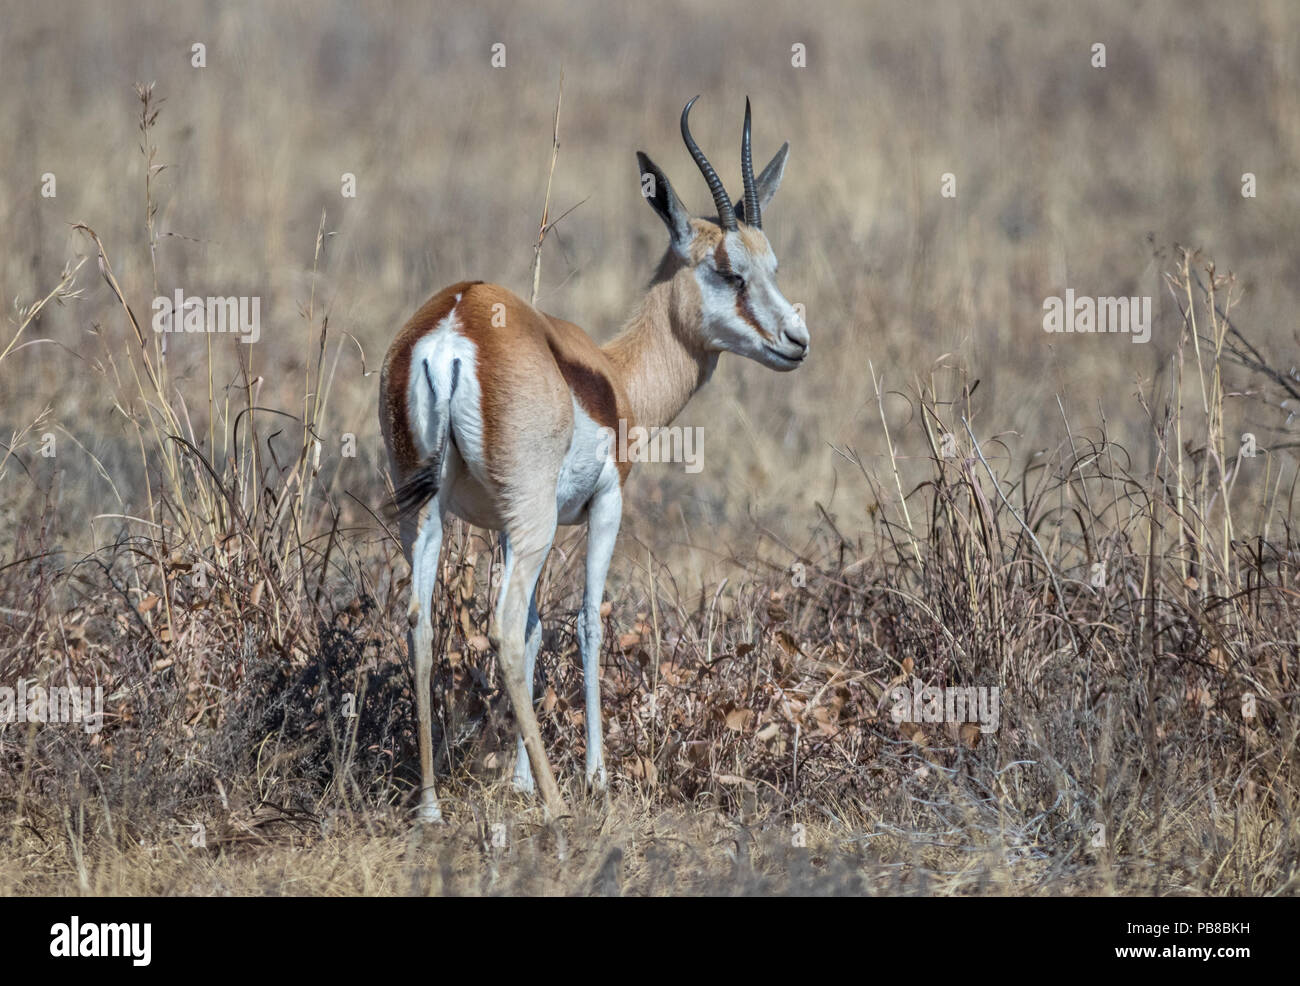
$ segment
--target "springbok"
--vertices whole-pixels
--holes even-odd
[[[586,776],[593,789],[605,788],[599,685],[602,596],[621,518],[623,485],[631,467],[609,438],[619,428],[666,426],[710,377],[722,351],[737,353],[778,371],[792,371],[807,357],[810,337],[802,319],[776,286],[777,264],[760,219],[782,178],[789,145],[785,143],[756,179],[753,175],[748,98],[742,140],[743,204],[735,205],[689,130],[688,117],[697,95],[681,112],[681,134],[713,196],[717,218],[691,218],[660,168],[638,151],[643,194],[669,230],[669,247],[642,301],[619,335],[601,347],[573,323],[542,313],[504,287],[477,281],[458,282],[430,298],[401,329],[387,352],[381,376],[379,417],[389,458],[403,549],[412,567],[409,650],[414,668],[421,778],[420,819],[439,821],[431,733],[432,599],[446,514],[503,534],[504,561],[500,595],[489,632],[517,720],[520,747],[514,775],[515,788],[530,793],[536,776],[546,811],[558,817],[564,806],[544,749],[533,705],[534,666],[542,636],[534,593],[558,526],[588,523],[585,594],[577,625],[585,685]]]

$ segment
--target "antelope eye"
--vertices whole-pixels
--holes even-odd
[[[739,288],[744,288],[745,280],[743,276],[732,271],[719,271],[720,276],[729,283]]]

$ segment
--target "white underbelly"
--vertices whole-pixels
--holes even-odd
[[[562,464],[557,486],[557,515],[559,524],[574,524],[580,520],[606,469],[613,462],[608,450],[613,445],[601,433],[601,428],[574,399],[574,430],[570,445]]]

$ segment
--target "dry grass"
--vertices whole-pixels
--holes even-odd
[[[887,832],[849,834],[841,825],[809,824],[794,846],[789,826],[772,820],[622,801],[611,809],[580,803],[573,818],[558,828],[542,824],[511,795],[478,797],[473,809],[436,833],[422,832],[393,817],[370,817],[365,827],[333,821],[307,832],[285,825],[242,831],[200,849],[191,845],[189,832],[174,832],[155,843],[82,852],[75,830],[67,839],[68,852],[53,852],[37,837],[21,839],[0,871],[0,889],[6,896],[47,893],[51,885],[86,895],[432,895],[549,894],[608,895],[730,894],[734,895],[1038,893],[1097,892],[1107,888],[1055,872],[1047,863],[1004,858],[997,850],[961,851],[943,844],[924,844]]]
[[[832,5],[744,21],[726,6],[689,7],[690,33],[651,9],[537,19],[490,2],[466,13],[269,9],[114,12],[43,5],[16,16],[0,47],[44,98],[4,100],[9,131],[31,134],[5,151],[0,294],[20,301],[0,348],[5,444],[0,460],[0,686],[27,679],[104,685],[104,729],[0,723],[0,893],[1010,893],[1295,894],[1300,858],[1292,423],[1296,373],[1283,361],[1295,292],[1296,199],[1284,182],[1299,145],[1294,12],[1264,4],[1253,21],[1196,3],[1176,21],[1117,2],[1096,5],[1094,17],[1000,4],[862,19]],[[573,816],[552,825],[508,791],[512,726],[484,633],[500,555],[480,531],[450,530],[436,602],[438,759],[451,824],[432,834],[410,830],[414,716],[404,656],[405,567],[388,528],[372,372],[390,334],[427,293],[465,275],[499,280],[525,293],[544,191],[555,215],[590,195],[547,236],[541,305],[609,337],[662,245],[629,163],[635,145],[652,152],[692,202],[701,196],[674,136],[676,107],[702,89],[699,135],[733,178],[728,108],[754,95],[759,157],[788,136],[793,160],[768,222],[789,297],[805,302],[814,340],[812,365],[780,380],[731,360],[682,421],[706,424],[704,473],[641,465],[610,583],[603,684],[613,796],[598,803],[569,788]],[[560,539],[543,582],[542,724],[562,781],[581,776],[583,711],[574,630],[581,534]],[[174,291],[262,297],[262,341],[152,334],[150,299]],[[1084,294],[1153,296],[1153,341],[1044,334],[1041,302],[1069,286]],[[912,682],[1001,687],[1000,727],[991,732],[892,721],[889,688]],[[551,124],[560,60],[565,71],[562,149],[551,181]],[[32,175],[57,174],[57,198],[34,196]],[[1088,45],[1108,41],[1110,67],[1088,67]],[[191,41],[207,41],[208,68],[189,67]],[[489,68],[491,41],[507,42],[508,68]],[[1240,172],[1257,173],[1260,198],[1239,196]],[[788,67],[792,42],[808,44],[808,69]],[[957,174],[957,199],[938,196],[943,171]],[[358,198],[338,196],[343,171],[357,175]],[[1241,432],[1258,435],[1259,456],[1241,455]]]

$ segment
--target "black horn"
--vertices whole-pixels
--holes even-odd
[[[744,186],[744,214],[747,224],[761,229],[762,224],[759,197],[753,171],[751,141],[751,114],[749,98],[747,96],[742,141],[742,174]]]
[[[735,231],[738,227],[734,208],[721,180],[703,152],[693,138],[690,132],[688,121],[689,112],[699,96],[697,95],[686,104],[681,117],[681,131],[685,143],[708,185],[718,211],[719,222],[724,230]]]

